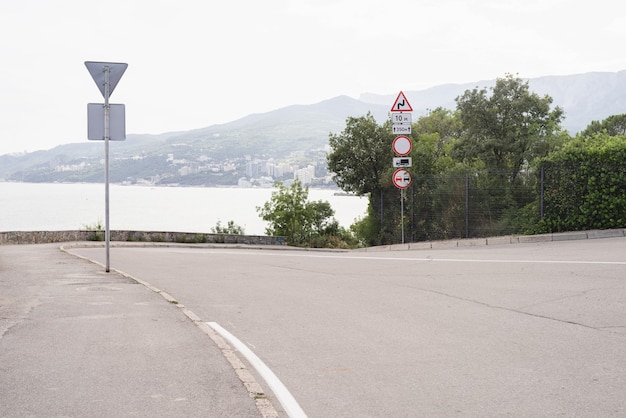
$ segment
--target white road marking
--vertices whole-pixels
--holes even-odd
[[[501,263],[548,264],[589,264],[596,265],[594,264],[617,265],[626,265],[626,262],[616,261],[596,261],[574,260],[520,260],[504,259],[500,260],[496,259],[461,259],[429,258],[385,258],[379,257],[378,260],[390,260],[413,261],[452,262],[463,262],[486,263]]]
[[[257,371],[266,382],[277,398],[283,407],[288,416],[292,418],[306,418],[307,416],[295,399],[284,385],[265,363],[259,358],[244,344],[237,338],[225,329],[215,322],[206,322],[206,324],[212,328],[238,350]]]
[[[230,251],[221,251],[210,251],[219,254],[237,255],[240,256],[245,255],[269,257],[293,257],[316,258],[344,259],[359,260],[388,261],[396,262],[399,261],[422,262],[461,262],[465,263],[469,262],[476,263],[512,263],[535,264],[562,264],[595,265],[626,265],[626,261],[604,261],[582,260],[526,260],[504,259],[467,259],[445,258],[433,258],[427,257],[423,258],[401,257],[364,256],[344,255],[319,254],[301,253],[272,253],[268,251],[264,252]]]

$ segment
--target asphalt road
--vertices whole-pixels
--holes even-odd
[[[57,245],[0,245],[0,417],[231,417],[260,417],[260,410],[215,343],[194,324],[178,307],[169,303],[156,293],[133,280],[114,273],[107,274],[98,266],[62,252]]]
[[[205,321],[216,322],[246,344],[279,377],[309,417],[506,417],[626,417],[626,237],[564,242],[385,252],[329,252],[171,247],[147,248],[111,248],[111,266],[164,290]],[[71,252],[103,262],[103,248],[75,249]]]

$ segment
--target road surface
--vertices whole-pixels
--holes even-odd
[[[143,280],[171,295],[205,321],[217,323],[244,343],[277,375],[309,417],[350,417],[549,416],[618,417],[626,414],[626,238],[431,250],[382,252],[329,252],[175,247],[143,248],[112,248],[111,266]],[[75,248],[71,252],[103,262],[102,248]]]

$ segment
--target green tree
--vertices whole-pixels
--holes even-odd
[[[525,164],[536,158],[546,154],[550,150],[546,143],[554,140],[558,133],[564,112],[558,106],[551,110],[552,98],[546,95],[541,97],[535,93],[530,92],[528,83],[508,73],[504,78],[498,78],[490,93],[485,88],[468,90],[462,95],[456,98],[457,108],[462,123],[463,135],[456,148],[457,156],[467,160],[478,159],[482,160],[489,171],[493,173],[507,173],[510,180],[516,179]]]
[[[378,125],[372,114],[368,113],[365,117],[348,117],[345,129],[339,134],[329,134],[329,144],[332,151],[327,156],[328,169],[334,173],[334,180],[339,187],[348,192],[353,192],[359,195],[363,195],[379,191],[381,186],[380,181],[382,175],[389,167],[392,155],[391,142],[393,138],[390,125]]]
[[[311,229],[311,234],[323,235],[331,224],[330,220],[334,215],[334,211],[328,201],[317,200],[319,201],[307,202],[305,206]]]
[[[344,131],[339,134],[330,134],[329,141],[331,151],[327,156],[327,162],[329,170],[334,173],[334,179],[337,185],[345,191],[363,195],[369,194],[369,214],[374,218],[372,222],[366,222],[370,227],[359,229],[368,232],[369,236],[362,238],[370,245],[374,245],[391,242],[395,228],[397,205],[397,190],[391,183],[391,164],[393,153],[391,145],[393,138],[390,120],[380,126],[371,114],[361,117],[348,117]]]
[[[436,157],[444,157],[446,153],[446,147],[460,137],[462,132],[461,121],[458,112],[440,107],[433,110],[429,110],[427,115],[419,118],[413,127],[412,135],[419,138],[421,135],[436,134],[437,138]]]
[[[297,246],[309,244],[313,238],[323,234],[329,226],[336,224],[333,217],[334,211],[328,202],[319,200],[314,202],[308,202],[308,188],[304,188],[300,182],[295,180],[289,188],[278,182],[274,184],[279,190],[273,191],[270,200],[261,207],[257,207],[257,211],[263,220],[270,224],[266,229],[267,235],[286,236],[288,244]]]
[[[562,145],[564,137],[560,124],[564,113],[558,106],[551,109],[552,97],[542,96],[530,91],[528,83],[508,73],[504,78],[497,78],[494,88],[468,90],[456,99],[458,112],[462,126],[462,135],[453,148],[454,157],[468,165],[484,166],[473,189],[474,199],[470,199],[472,213],[477,215],[469,223],[475,226],[473,236],[482,236],[494,233],[516,233],[515,221],[524,207],[533,202],[536,196],[535,177],[528,175],[534,161]]]
[[[591,136],[598,133],[606,132],[609,136],[613,136],[622,135],[626,134],[626,114],[621,114],[619,115],[612,115],[608,117],[602,121],[593,121],[589,124],[585,130],[581,132],[581,136]]]

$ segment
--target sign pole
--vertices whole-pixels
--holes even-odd
[[[105,154],[105,248],[106,256],[105,269],[106,273],[110,272],[110,228],[109,205],[109,151],[110,129],[110,107],[109,103],[110,91],[110,66],[104,66],[104,132]]]
[[[393,166],[400,168],[394,172],[392,181],[395,186],[400,189],[401,211],[401,243],[405,244],[404,217],[404,201],[405,194],[404,190],[409,187],[412,181],[410,173],[405,168],[412,167],[412,161],[411,157],[406,157],[412,152],[412,144],[411,139],[404,134],[411,134],[411,128],[412,118],[411,113],[404,113],[414,111],[403,92],[401,90],[391,108],[392,134],[403,134],[397,136],[393,141],[392,146],[393,151],[399,157],[393,159]]]
[[[401,195],[401,222],[402,240],[402,244],[406,243],[405,242],[404,222],[404,190],[406,189],[400,189]]]
[[[129,64],[124,63],[85,61],[86,67],[104,98],[105,102],[103,108],[103,125],[99,125],[99,115],[91,110],[98,109],[98,104],[88,104],[88,139],[95,139],[99,140],[104,139],[105,147],[105,271],[110,273],[110,227],[109,204],[109,143],[111,139],[111,106],[109,102],[110,97]],[[124,115],[124,109],[123,105],[113,105],[116,110],[113,114],[113,140],[121,140],[125,139]],[[122,113],[119,112],[120,106]],[[120,132],[120,124],[122,128]]]

